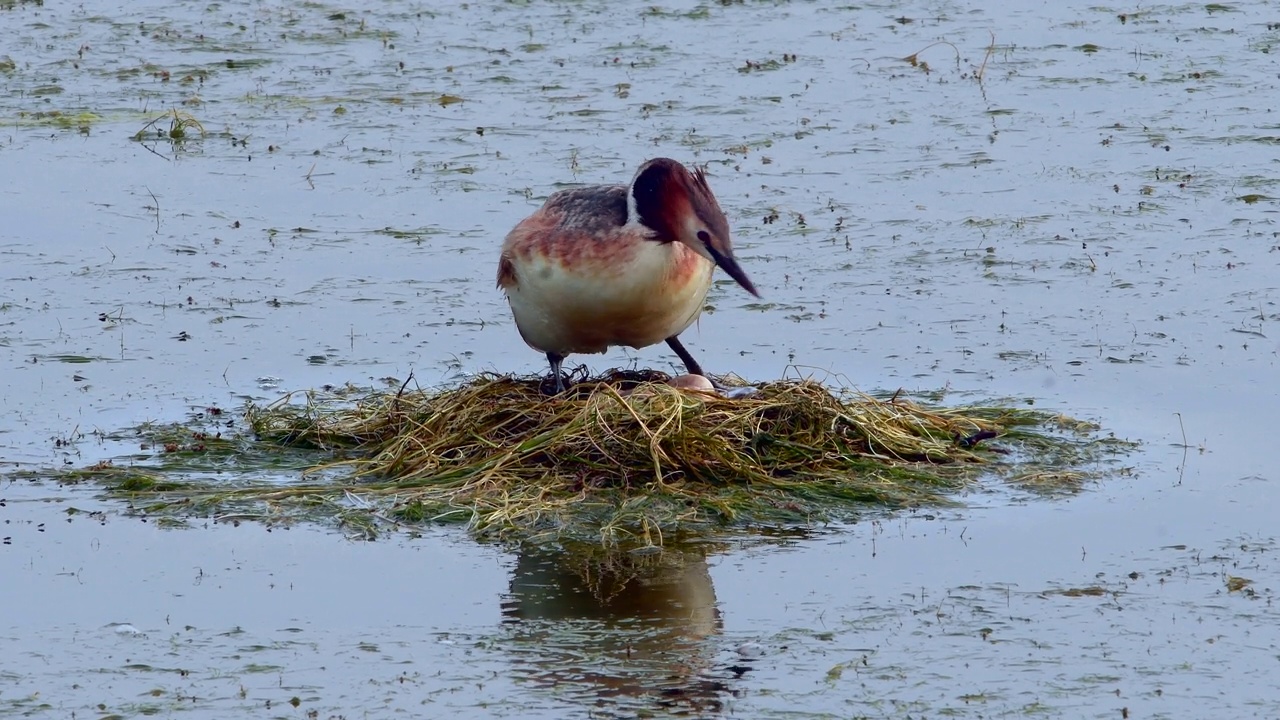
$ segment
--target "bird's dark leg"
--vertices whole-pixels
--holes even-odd
[[[685,365],[686,371],[690,374],[706,376],[697,362],[678,339],[678,336],[673,336],[666,339],[667,344],[675,352]]]
[[[555,394],[562,394],[566,389],[563,379],[561,367],[565,356],[550,352],[546,352],[546,356],[549,362],[551,370],[551,374],[554,379]]]

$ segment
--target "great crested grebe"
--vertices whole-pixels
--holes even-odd
[[[529,346],[546,354],[558,393],[564,390],[560,364],[570,353],[601,353],[613,346],[645,347],[665,340],[693,375],[705,374],[677,337],[699,317],[717,265],[757,298],[758,293],[733,256],[728,223],[700,168],[691,172],[674,159],[656,158],[643,163],[628,186],[603,184],[554,192],[541,208],[515,226],[504,241],[497,272],[497,285],[505,291],[519,332]]]

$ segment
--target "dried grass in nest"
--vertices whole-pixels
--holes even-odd
[[[578,383],[565,396],[545,397],[537,380],[485,375],[452,390],[373,393],[342,405],[310,392],[302,404],[292,397],[249,411],[249,422],[260,440],[341,452],[345,456],[319,469],[352,469],[359,483],[344,489],[371,499],[383,499],[389,516],[411,521],[452,519],[467,521],[476,531],[525,538],[551,536],[662,544],[664,536],[733,523],[771,523],[853,515],[868,503],[893,506],[947,502],[948,495],[977,477],[1002,456],[966,445],[964,438],[993,437],[1016,426],[1046,423],[1046,415],[1004,408],[931,409],[900,398],[883,400],[862,394],[832,391],[809,380],[764,383],[754,397],[735,399],[671,388],[659,372],[615,372]],[[334,491],[330,484],[276,491],[275,498]]]

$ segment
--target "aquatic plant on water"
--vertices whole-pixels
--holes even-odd
[[[1049,413],[1017,407],[934,407],[897,396],[879,398],[802,379],[761,383],[748,398],[682,390],[666,384],[663,373],[616,371],[580,381],[564,396],[546,397],[539,379],[485,375],[453,388],[292,393],[267,406],[249,405],[244,416],[253,436],[244,439],[242,453],[267,448],[307,453],[312,463],[300,481],[265,483],[176,482],[172,463],[161,480],[137,480],[144,464],[112,470],[133,476],[113,486],[143,513],[186,511],[268,520],[313,515],[320,509],[369,531],[377,524],[412,525],[460,521],[481,536],[540,541],[550,540],[653,545],[707,533],[850,519],[868,510],[956,503],[959,492],[990,479],[1057,491],[1075,488],[1104,469],[1104,461],[1128,445],[1097,434],[1096,427]]]

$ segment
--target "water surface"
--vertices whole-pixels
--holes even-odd
[[[642,159],[661,154],[705,165],[762,302],[720,277],[701,322],[684,339],[707,369],[763,380],[803,371],[868,390],[944,390],[946,402],[1007,398],[1084,416],[1144,445],[1131,470],[1070,499],[1045,500],[997,487],[965,497],[966,508],[886,516],[792,540],[707,547],[602,574],[630,603],[584,603],[581,579],[558,572],[554,558],[476,545],[452,529],[364,544],[330,530],[223,523],[177,531],[123,517],[89,490],[6,478],[0,486],[0,716],[315,715],[882,717],[916,716],[1271,717],[1278,715],[1274,473],[1267,420],[1276,402],[1278,280],[1275,24],[1265,4],[1177,4],[1113,7],[1071,2],[998,9],[982,3],[668,3],[637,6],[568,1],[368,4],[0,4],[0,472],[90,463],[138,450],[102,436],[124,427],[275,398],[281,390],[347,383],[454,382],[476,371],[538,372],[544,360],[521,344],[493,281],[496,249],[506,231],[556,189],[574,183],[625,182]],[[593,366],[673,367],[664,347],[572,359]]]

